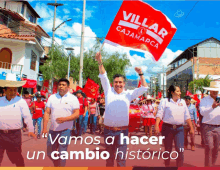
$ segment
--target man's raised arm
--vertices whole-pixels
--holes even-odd
[[[97,60],[99,67],[99,72],[100,74],[104,74],[106,72],[104,66],[102,62],[102,57],[100,52],[97,52],[96,55],[95,59]]]
[[[107,78],[107,74],[105,70],[104,66],[102,62],[102,57],[100,52],[97,52],[96,55],[95,59],[97,60],[99,67],[99,74],[100,72],[99,77],[101,79],[101,83],[104,90],[105,96],[107,93],[111,88],[108,77]]]

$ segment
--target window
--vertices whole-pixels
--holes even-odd
[[[31,62],[30,69],[35,71],[36,70],[36,66],[37,56],[32,50],[31,57]]]
[[[26,17],[30,22],[35,23],[36,23],[36,16],[35,18],[32,14],[31,16],[31,12],[28,10],[27,9],[26,16]]]
[[[25,15],[24,14],[24,3],[22,3],[21,14]]]
[[[1,14],[0,12],[0,24],[3,25],[7,26],[8,22],[8,18],[9,16],[5,14]]]

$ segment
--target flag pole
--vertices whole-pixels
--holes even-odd
[[[104,45],[104,41],[101,47],[99,52],[101,52],[102,49]]]

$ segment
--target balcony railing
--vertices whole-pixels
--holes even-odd
[[[10,71],[15,72],[20,72],[21,73],[23,66],[24,65],[13,64],[6,62],[4,62],[0,61],[0,69],[12,70]]]

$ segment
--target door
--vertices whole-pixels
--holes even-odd
[[[0,51],[0,68],[9,69],[11,69],[12,57],[12,53],[10,49],[8,48],[2,48]]]

